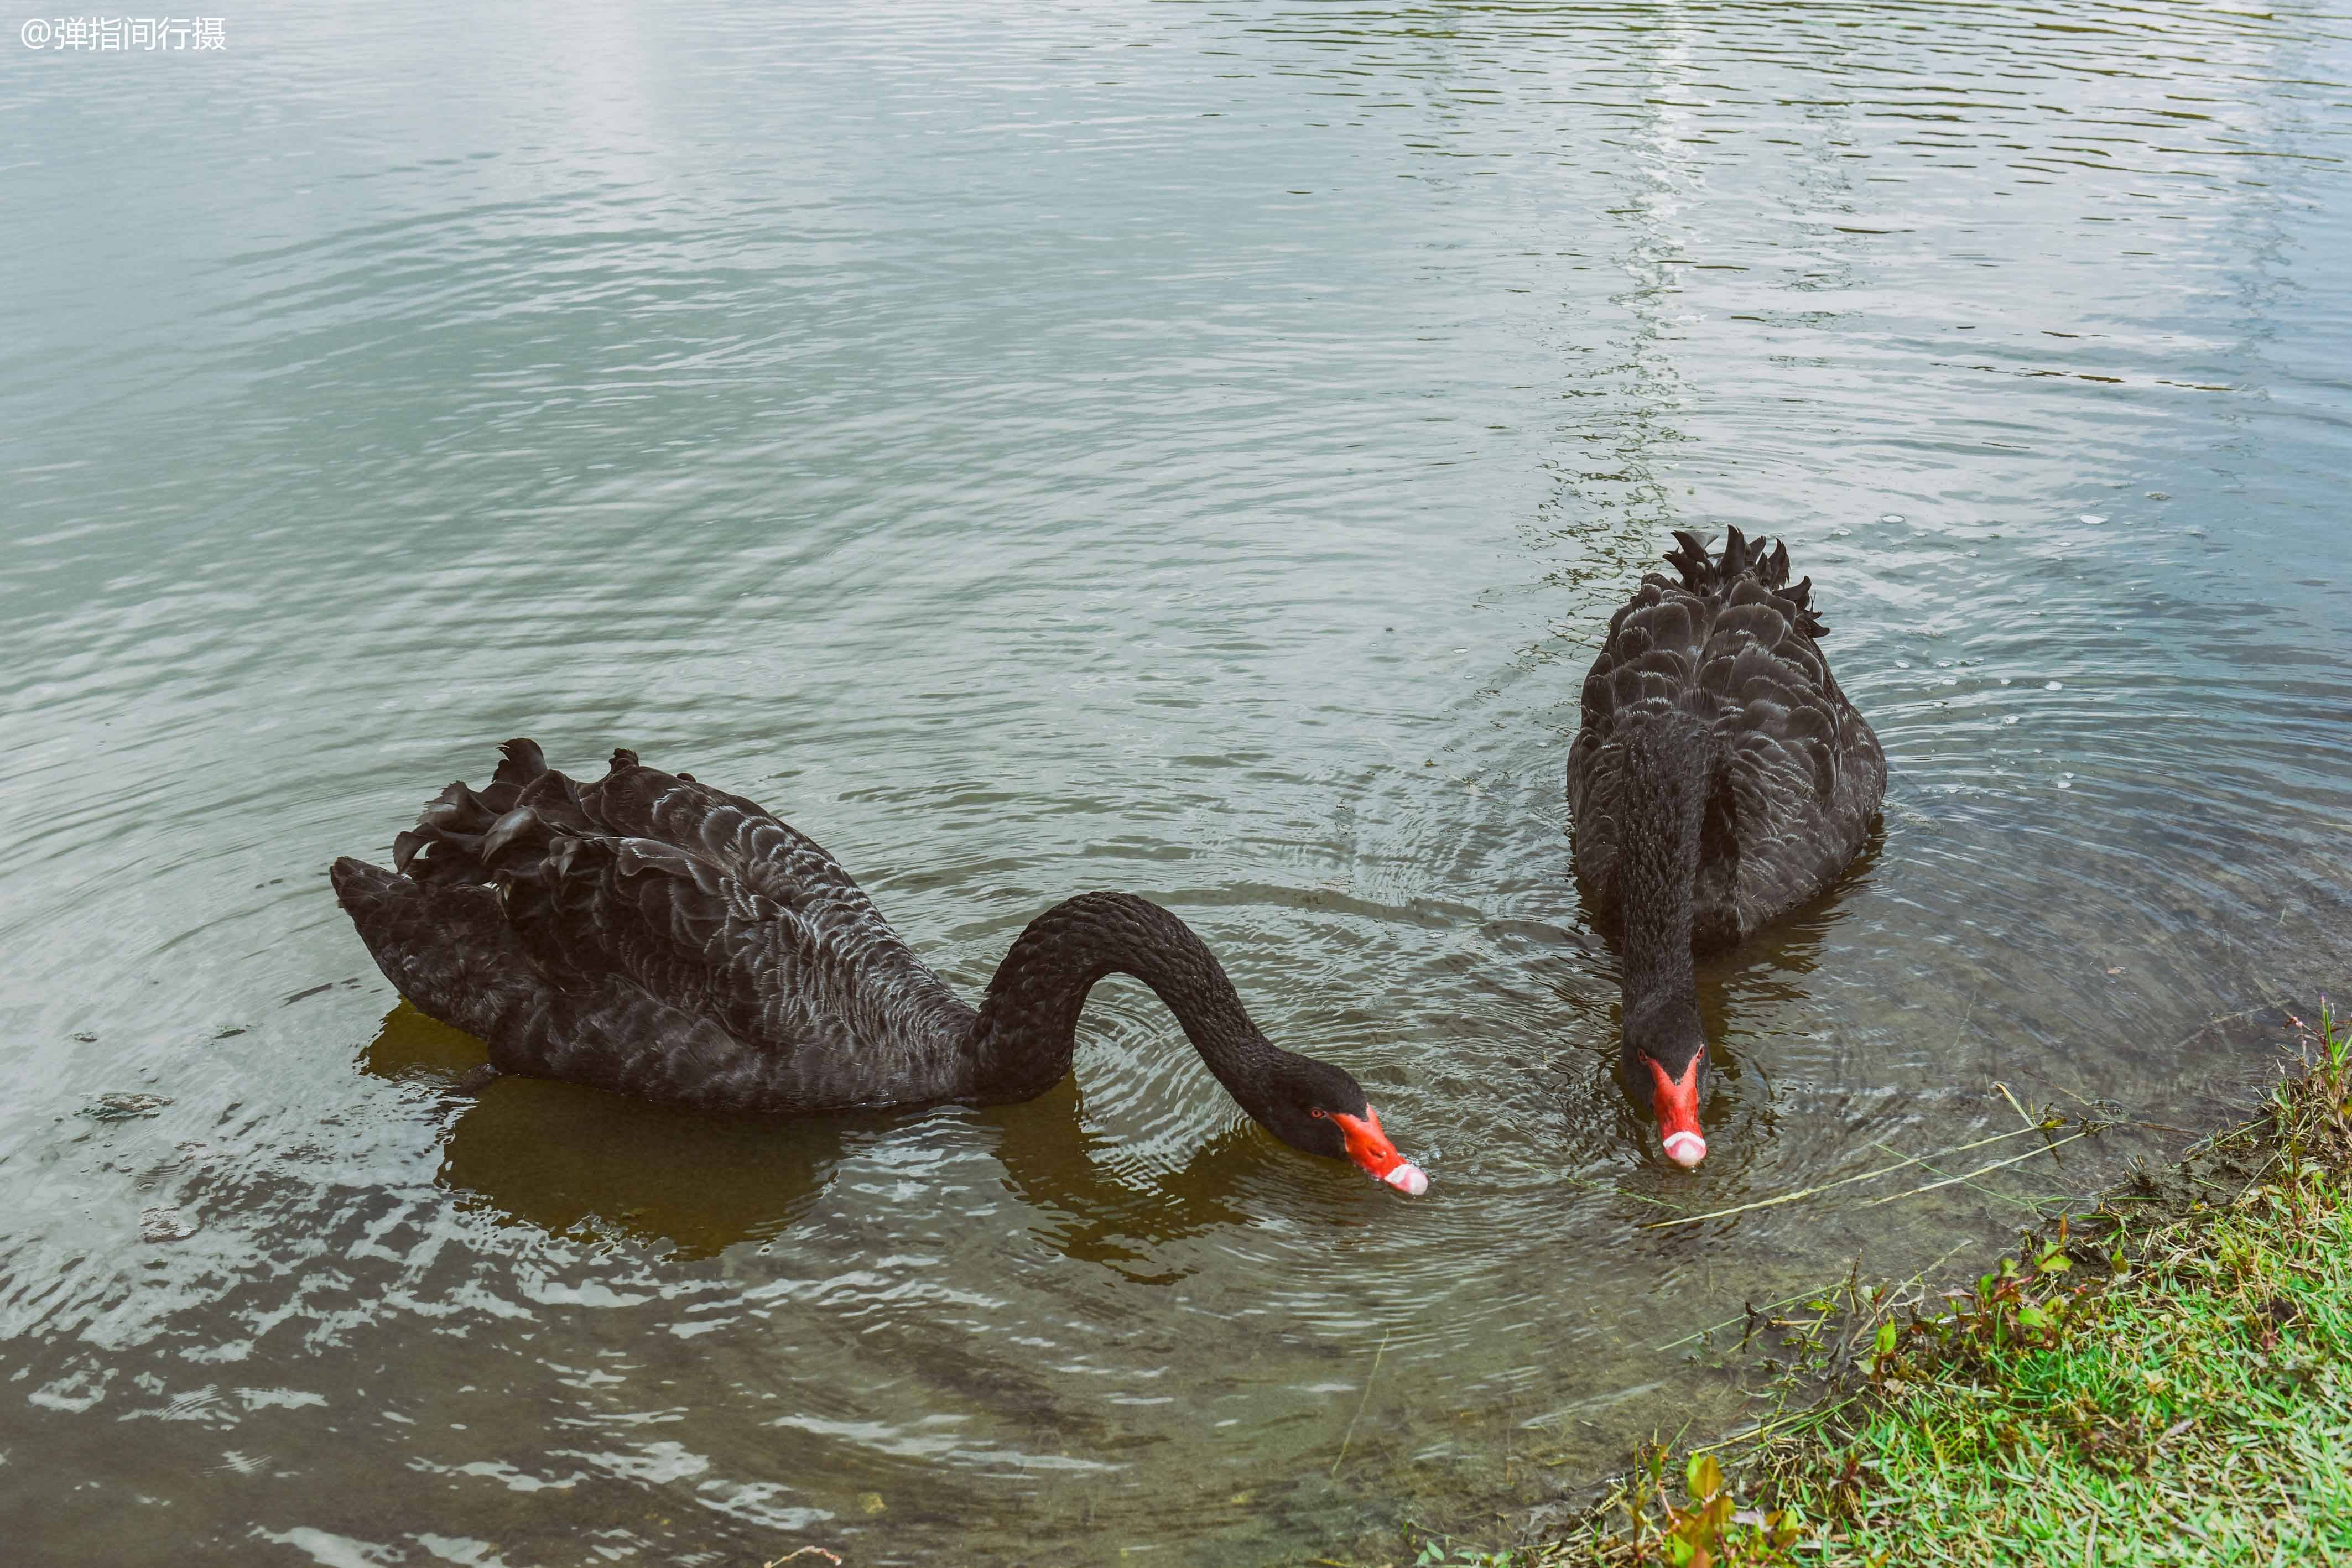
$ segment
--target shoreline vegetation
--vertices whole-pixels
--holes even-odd
[[[1503,1547],[1407,1530],[1395,1568],[1610,1568],[1791,1564],[1836,1568],[1925,1565],[2352,1563],[2352,1025],[2322,1006],[2315,1026],[2291,1018],[2301,1049],[2257,1115],[2200,1142],[2168,1170],[2144,1169],[2090,1209],[2029,1234],[1993,1270],[1937,1300],[1855,1278],[1786,1316],[1751,1313],[1742,1344],[1780,1359],[1792,1372],[1774,1409],[1742,1434],[1685,1449],[1649,1445],[1591,1507],[1531,1543]]]

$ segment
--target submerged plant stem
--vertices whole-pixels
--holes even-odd
[[[2088,1131],[2081,1131],[2054,1141],[2047,1149],[2035,1149],[1912,1189],[1869,1201],[1860,1207],[1874,1207],[1914,1197],[1958,1183],[1969,1181],[1975,1177],[2023,1161],[2088,1135]]]
[[[1342,1445],[1329,1473],[1335,1479],[1347,1456],[1353,1432],[1367,1406],[1389,1338],[1389,1332],[1384,1329],[1381,1342],[1376,1349],[1375,1355],[1358,1405],[1343,1435]]]
[[[1721,1218],[1798,1201],[1843,1186],[1895,1173],[1929,1160],[1969,1151],[2043,1129],[2037,1126],[2009,1131],[1921,1156],[1906,1156],[1894,1165],[1857,1174],[1790,1193],[1727,1208],[1644,1224],[1638,1228],[1657,1229]]]

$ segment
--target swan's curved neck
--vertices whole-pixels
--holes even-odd
[[[1093,984],[1109,973],[1129,973],[1148,984],[1174,1015],[1207,1065],[1243,1106],[1255,1113],[1263,1097],[1256,1090],[1284,1053],[1262,1038],[1214,956],[1181,921],[1147,900],[1121,893],[1090,893],[1066,901],[1042,914],[1026,927],[998,967],[971,1037],[978,1094],[992,1103],[1034,1099],[1070,1070],[1078,1018]]]
[[[1642,726],[1628,740],[1629,776],[1621,850],[1621,904],[1625,967],[1623,988],[1629,1012],[1640,1003],[1696,995],[1692,954],[1694,889],[1698,868],[1700,837],[1711,766],[1706,731],[1695,721],[1677,716]]]

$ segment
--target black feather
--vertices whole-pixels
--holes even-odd
[[[1581,723],[1566,768],[1576,867],[1605,929],[1621,925],[1627,891],[1621,879],[1627,826],[1638,799],[1656,794],[1662,784],[1632,771],[1631,737],[1647,726],[1690,726],[1704,738],[1683,765],[1729,783],[1708,785],[1707,843],[1737,853],[1734,875],[1702,856],[1693,938],[1705,946],[1734,941],[1824,889],[1857,853],[1876,814],[1885,773],[1878,739],[1837,685],[1815,642],[1828,629],[1813,612],[1810,575],[1789,586],[1786,541],[1751,540],[1733,527],[1720,553],[1710,556],[1696,536],[1679,529],[1667,558],[1682,580],[1652,573],[1612,620],[1610,634],[1584,682]],[[1649,755],[1685,755],[1670,747]]]

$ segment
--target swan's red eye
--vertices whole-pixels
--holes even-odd
[[[1318,1119],[1326,1118],[1327,1113],[1323,1109],[1317,1107],[1310,1109],[1310,1116]]]

